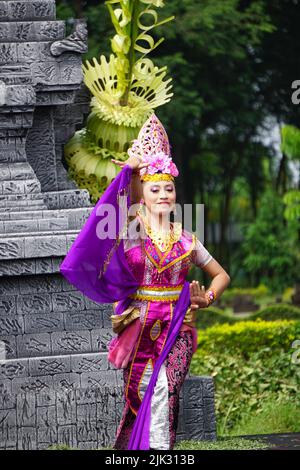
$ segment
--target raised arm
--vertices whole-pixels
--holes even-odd
[[[126,165],[131,166],[133,170],[131,180],[131,185],[130,198],[131,204],[135,204],[139,203],[142,197],[142,183],[141,185],[139,170],[150,165],[147,163],[142,163],[137,157],[131,156],[127,160],[123,162],[113,159],[112,158],[112,162],[122,168]]]
[[[140,178],[139,173],[134,173],[132,174],[131,183],[130,196],[131,204],[138,204],[140,201],[142,197],[142,184]]]

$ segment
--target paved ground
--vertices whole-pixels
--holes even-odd
[[[250,435],[243,435],[238,437],[250,439],[256,439],[258,438],[267,442],[271,444],[275,444],[275,446],[269,449],[276,450],[300,450],[300,433],[281,433],[283,434],[277,433],[279,434],[272,434]]]

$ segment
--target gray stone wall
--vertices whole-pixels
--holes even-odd
[[[77,188],[74,182],[70,181],[62,161],[64,144],[80,126],[89,109],[88,93],[82,85],[81,54],[86,51],[87,30],[84,21],[75,22],[75,30],[66,38],[64,22],[56,20],[54,0],[0,0],[0,449],[43,449],[52,444],[64,443],[82,449],[97,448],[112,444],[124,404],[122,370],[115,370],[107,360],[107,343],[112,337],[110,317],[112,306],[96,304],[82,295],[59,274],[59,266],[92,210],[88,192]],[[212,377],[188,377],[185,382],[181,395],[178,439],[215,439],[214,391]]]

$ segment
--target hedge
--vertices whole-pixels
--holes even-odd
[[[223,301],[226,303],[231,303],[236,296],[239,295],[250,295],[256,299],[258,298],[262,298],[270,294],[269,288],[264,285],[259,285],[258,287],[248,288],[243,288],[235,287],[237,288],[226,289],[222,294],[221,301]]]
[[[281,303],[268,306],[258,311],[253,313],[246,317],[237,317],[225,313],[222,309],[212,306],[211,307],[199,310],[196,315],[196,324],[198,329],[205,329],[214,325],[227,323],[230,324],[235,324],[244,321],[254,321],[258,319],[269,321],[282,319],[293,320],[300,320],[300,308],[290,304]]]
[[[264,308],[259,311],[252,314],[247,320],[255,320],[259,318],[263,320],[270,321],[280,319],[300,320],[300,308],[296,306],[290,304],[280,303],[281,304],[276,304],[268,306]]]
[[[297,338],[300,339],[300,322],[288,320],[265,321],[258,318],[256,321],[239,321],[232,325],[225,323],[221,325],[215,325],[205,330],[198,330],[198,349],[202,349],[207,352],[218,352],[222,353],[226,352],[242,354],[245,359],[252,352],[258,351],[258,349],[268,347],[276,350],[281,349],[287,351],[291,346],[292,341]]]
[[[233,324],[240,320],[239,319],[227,314],[225,314],[223,310],[216,307],[209,307],[207,308],[199,309],[196,314],[196,326],[200,329],[204,329],[212,326],[216,324],[222,324],[224,323]]]
[[[286,401],[291,401],[300,407],[300,365],[292,361],[293,355],[296,351],[293,344],[294,340],[300,340],[300,322],[284,320],[270,321],[256,320],[258,321],[241,321],[232,325],[227,324],[217,325],[198,332],[199,345],[197,350],[193,356],[190,370],[191,374],[213,376],[215,384],[215,400],[219,433],[226,434],[245,414],[250,416],[262,409],[263,404],[271,398]]]

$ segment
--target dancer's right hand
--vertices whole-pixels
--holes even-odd
[[[196,310],[200,308],[204,308],[208,306],[208,301],[205,295],[205,287],[203,286],[202,285],[200,290],[199,282],[194,280],[190,283],[190,295],[191,305],[190,307],[192,311]]]

